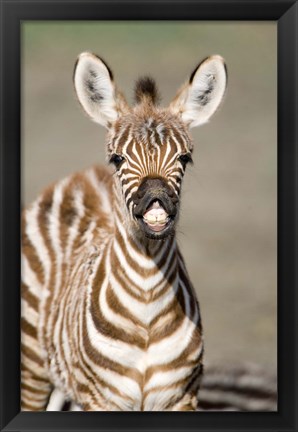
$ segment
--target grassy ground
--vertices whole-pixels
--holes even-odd
[[[116,80],[131,101],[134,78],[148,73],[156,78],[162,92],[164,104],[168,103],[199,61],[207,55],[220,54],[226,59],[229,75],[228,92],[222,108],[207,125],[193,131],[195,146],[194,167],[190,168],[185,180],[179,234],[179,240],[201,304],[205,333],[207,360],[226,363],[247,360],[276,369],[277,337],[276,237],[277,173],[277,143],[276,98],[277,66],[276,23],[264,22],[65,22],[27,22],[22,25],[22,200],[28,204],[47,183],[104,159],[104,130],[92,123],[83,115],[75,98],[72,86],[72,72],[75,59],[80,52],[87,50],[97,53],[105,59],[114,71]]]

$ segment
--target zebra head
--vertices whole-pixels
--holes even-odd
[[[76,63],[74,73],[74,85],[80,103],[90,118],[108,129],[107,154],[109,162],[114,165],[117,193],[120,197],[122,212],[132,232],[154,239],[162,239],[173,233],[178,216],[180,191],[183,177],[187,164],[192,162],[193,145],[189,133],[189,128],[200,125],[208,121],[220,104],[225,92],[227,77],[225,64],[222,58],[216,55],[206,59],[199,64],[167,108],[159,108],[159,95],[154,81],[147,77],[137,81],[135,89],[135,103],[133,107],[129,106],[121,92],[115,86],[112,72],[103,60],[91,53],[82,53]]]

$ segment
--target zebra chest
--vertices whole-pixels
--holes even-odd
[[[94,271],[81,280],[81,284],[76,287],[72,285],[73,293],[70,302],[64,301],[66,306],[60,319],[56,320],[52,341],[55,346],[50,366],[54,383],[86,409],[99,410],[165,410],[171,404],[182,398],[185,387],[195,365],[194,360],[196,356],[189,361],[185,355],[188,351],[189,341],[193,341],[196,335],[196,320],[190,319],[183,313],[177,314],[174,308],[169,307],[176,297],[178,286],[173,286],[163,292],[156,300],[149,302],[135,296],[115,279],[112,273],[105,271],[104,261],[96,257]],[[81,391],[84,387],[83,397]]]
[[[198,338],[194,323],[185,316],[173,332],[171,326],[169,333],[165,330],[169,324],[166,318],[161,319],[158,326],[158,320],[149,325],[146,330],[144,326],[140,326],[139,322],[126,327],[127,323],[123,322],[117,324],[118,333],[106,333],[95,327],[90,315],[89,323],[87,323],[89,336],[92,341],[92,356],[97,351],[97,359],[94,359],[94,364],[105,364],[105,370],[100,366],[95,368],[97,375],[104,379],[107,384],[107,396],[114,389],[112,400],[117,401],[117,406],[122,410],[163,410],[182,399],[189,379],[197,366],[201,351],[201,340]],[[189,350],[190,340],[195,345]],[[169,313],[168,320],[174,317]]]
[[[112,342],[99,333],[95,336],[93,332],[90,336],[92,340],[92,348],[85,353],[85,357],[89,356],[90,361],[94,375],[92,379],[100,382],[100,401],[103,396],[103,399],[95,409],[99,409],[103,406],[108,410],[133,410],[137,411],[166,410],[183,398],[187,383],[195,367],[193,361],[188,364],[182,354],[187,344],[178,335],[150,344],[146,347],[141,347],[115,339]],[[92,385],[87,378],[88,385]]]
[[[87,325],[87,333],[92,345],[90,352],[96,351],[98,358],[93,362],[100,364],[104,362],[106,369],[99,368],[97,373],[107,381],[109,388],[108,392],[115,388],[120,390],[120,394],[113,392],[113,397],[109,399],[117,402],[117,406],[122,410],[164,410],[183,397],[188,380],[197,365],[196,360],[201,356],[201,340],[197,328],[198,317],[195,313],[191,320],[177,305],[176,298],[179,287],[178,283],[166,289],[154,300],[148,302],[140,299],[127,286],[123,286],[113,273],[109,273],[100,288],[97,305],[89,304]],[[149,280],[139,281],[144,288]],[[159,281],[160,275],[156,275],[154,279]],[[185,298],[185,303],[189,302],[190,298]],[[193,346],[189,351],[190,340]]]

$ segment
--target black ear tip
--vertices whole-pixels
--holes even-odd
[[[226,63],[224,62],[223,64],[224,66],[226,78],[226,82],[228,85],[228,69]]]
[[[222,62],[223,68],[224,66],[226,77],[227,75],[227,68],[226,64],[224,60],[221,56],[217,55],[213,55],[215,56],[209,56],[204,58],[196,67],[191,74],[189,80],[189,84],[191,84],[193,80],[196,73],[201,66],[206,62],[210,60],[211,61],[217,59],[217,60]]]
[[[103,58],[94,53],[90,52],[84,52],[80,54],[76,60],[74,67],[73,76],[73,80],[75,75],[76,69],[81,58],[85,56],[93,57],[102,63],[103,63],[107,70],[112,81],[114,80],[113,72],[112,71],[108,65],[103,59]]]
[[[111,80],[114,80],[114,76],[112,71],[106,62],[103,58],[98,56],[97,54],[92,53],[92,55],[102,62],[105,66],[107,69]]]
[[[197,71],[199,68],[209,57],[205,57],[204,59],[199,62],[191,74],[189,80],[189,84],[191,84]]]
[[[73,78],[73,82],[74,84],[76,71],[78,65],[79,59],[79,57],[78,57],[75,62],[73,71],[72,80]]]

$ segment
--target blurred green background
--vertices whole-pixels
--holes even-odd
[[[97,162],[104,163],[104,129],[92,122],[83,114],[73,91],[72,76],[74,63],[79,53],[87,50],[101,55],[114,72],[116,82],[131,102],[135,78],[147,73],[156,78],[166,105],[202,58],[215,53],[225,57],[229,75],[227,95],[221,108],[206,126],[191,130],[195,145],[194,166],[189,168],[184,183],[178,237],[189,271],[200,301],[205,334],[206,362],[219,363],[250,361],[276,370],[277,358],[277,107],[277,28],[275,22],[178,22],[159,21],[125,22],[53,22],[23,22],[22,27],[22,199],[25,204],[30,203],[47,184],[74,171],[83,169]]]

